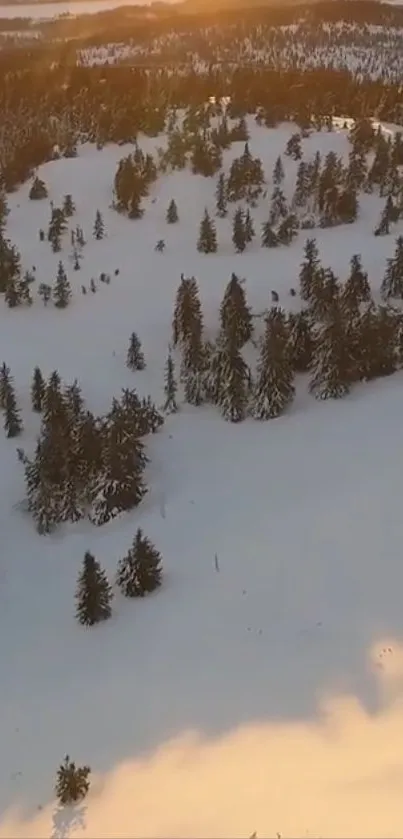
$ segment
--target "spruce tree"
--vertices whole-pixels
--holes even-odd
[[[307,239],[304,249],[304,260],[301,265],[299,277],[300,289],[300,293],[301,297],[304,301],[309,302],[314,294],[314,288],[320,268],[320,263],[317,245],[315,239]]]
[[[277,158],[273,171],[273,182],[277,187],[283,182],[284,178],[284,170],[280,154]]]
[[[240,422],[245,418],[247,405],[248,373],[248,368],[242,356],[234,343],[224,338],[220,362],[221,366],[220,373],[220,383],[218,397],[218,404],[224,419],[231,422]]]
[[[341,308],[338,303],[334,303],[324,323],[319,330],[316,343],[312,367],[312,375],[309,388],[317,399],[340,398],[349,393],[353,369],[353,362],[350,345],[346,331],[346,325]]]
[[[272,193],[269,218],[271,226],[273,226],[277,224],[287,217],[288,213],[288,208],[285,196],[280,187],[275,187]]]
[[[91,626],[107,619],[111,616],[111,612],[112,590],[107,578],[106,574],[101,568],[100,564],[91,553],[87,551],[84,557],[82,570],[79,575],[77,584],[76,599],[77,604],[76,611],[76,615],[78,622],[84,625]]]
[[[312,362],[314,347],[314,338],[312,328],[311,320],[308,314],[304,309],[296,313],[290,313],[288,317],[289,347],[290,359],[293,369],[297,372],[305,372],[309,370]]]
[[[73,201],[72,196],[71,194],[67,194],[64,196],[63,203],[63,212],[66,218],[74,215],[76,208]]]
[[[377,227],[375,228],[374,233],[375,236],[379,236],[388,235],[390,231],[390,226],[392,222],[397,220],[397,215],[395,207],[391,195],[388,195],[380,220]]]
[[[253,224],[253,220],[250,213],[249,208],[246,211],[244,219],[244,223],[245,239],[247,244],[251,243],[255,235],[255,232]]]
[[[244,345],[252,336],[253,329],[251,311],[247,304],[244,290],[237,276],[233,273],[231,279],[226,288],[220,309],[221,328],[227,337],[229,341],[235,345],[237,349],[241,349]]]
[[[381,294],[384,299],[394,298],[403,299],[403,236],[399,236],[396,241],[395,253],[393,258],[388,259],[385,274],[381,286]]]
[[[178,211],[176,203],[174,199],[172,199],[168,207],[166,215],[166,219],[167,223],[171,224],[178,223],[179,219]]]
[[[177,385],[175,377],[174,361],[170,352],[168,356],[165,369],[165,381],[164,390],[165,400],[163,409],[167,413],[176,413],[178,409],[176,398],[177,390]]]
[[[33,181],[29,194],[29,200],[42,200],[48,196],[48,192],[45,184],[43,180],[36,176]]]
[[[102,240],[105,235],[105,227],[103,219],[101,212],[97,209],[94,223],[93,234],[95,240]]]
[[[90,770],[89,766],[76,767],[75,763],[67,755],[64,761],[58,769],[55,790],[56,796],[62,806],[73,804],[85,797],[89,789],[90,785],[89,780]]]
[[[161,555],[149,539],[143,535],[143,531],[139,528],[133,541],[132,547],[119,563],[117,573],[117,583],[125,597],[142,597],[152,592],[161,585],[162,570],[161,565]]]
[[[131,335],[130,342],[127,354],[126,366],[133,371],[139,371],[145,369],[146,364],[145,363],[144,355],[141,348],[141,344],[140,340],[134,331]]]
[[[227,217],[227,206],[226,187],[226,183],[225,176],[222,172],[219,177],[216,189],[216,213],[218,217],[223,218]]]
[[[173,346],[185,341],[191,336],[197,341],[201,343],[203,323],[201,306],[197,283],[195,277],[186,278],[182,274],[180,284],[177,290],[173,316]]]
[[[206,208],[200,224],[199,237],[197,245],[197,250],[202,253],[208,254],[217,252],[217,239],[216,230],[214,222],[210,217]]]
[[[257,369],[257,376],[251,399],[251,414],[256,419],[265,420],[279,416],[293,400],[295,391],[293,381],[294,375],[288,343],[288,332],[284,312],[276,307],[272,307],[266,319],[264,337]]]
[[[17,406],[16,398],[14,390],[10,383],[6,391],[4,411],[4,429],[8,438],[13,438],[20,435],[23,429],[22,422],[20,416],[20,412]]]
[[[369,302],[371,298],[371,292],[367,274],[362,267],[360,255],[354,254],[350,261],[350,274],[344,286],[342,294],[343,303],[350,308],[358,308],[361,303]]]
[[[33,411],[40,413],[42,410],[46,387],[40,368],[37,365],[34,370],[32,385],[31,390],[31,397],[32,407]]]
[[[53,289],[53,299],[55,307],[62,309],[68,306],[71,296],[71,287],[61,261],[59,260],[57,276]]]
[[[234,215],[233,220],[232,239],[236,253],[241,253],[246,249],[247,239],[245,227],[244,213],[241,207],[238,207]]]
[[[13,381],[10,368],[3,362],[0,368],[0,408],[4,409],[6,405],[7,394],[12,386]]]
[[[277,247],[279,245],[279,241],[277,235],[273,230],[271,224],[269,220],[263,224],[262,227],[261,243],[262,247],[271,248]]]

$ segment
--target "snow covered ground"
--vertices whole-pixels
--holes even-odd
[[[98,529],[83,521],[41,538],[19,506],[24,496],[23,473],[15,455],[15,443],[0,436],[0,664],[0,837],[151,837],[276,836],[401,836],[403,826],[401,807],[403,708],[403,569],[401,543],[403,373],[385,381],[360,386],[339,403],[319,404],[307,394],[306,379],[300,377],[296,401],[287,416],[261,424],[250,419],[236,427],[224,422],[213,409],[185,406],[148,442],[150,492],[137,510]],[[292,247],[267,252],[257,240],[241,257],[232,252],[230,220],[218,221],[219,253],[203,257],[195,249],[203,207],[214,209],[214,181],[183,172],[160,177],[149,195],[144,219],[132,223],[109,209],[117,161],[130,150],[109,146],[101,152],[85,145],[76,159],[50,163],[39,170],[56,205],[70,191],[78,209],[71,222],[82,226],[88,240],[80,273],[72,270],[68,235],[61,255],[76,294],[66,311],[43,307],[37,296],[31,309],[0,309],[0,359],[11,366],[26,429],[18,444],[31,452],[39,424],[30,409],[29,387],[35,364],[47,375],[56,368],[67,383],[78,377],[91,410],[102,413],[122,387],[132,386],[160,403],[174,297],[181,273],[197,276],[208,335],[216,335],[219,304],[232,271],[246,278],[247,299],[256,313],[270,305],[270,289],[277,289],[283,306],[290,306],[289,288],[296,285],[306,234],[302,231]],[[138,604],[116,596],[112,620],[86,631],[74,621],[74,591],[84,552],[91,549],[111,576],[140,525],[162,553],[165,573],[162,589]],[[376,196],[365,196],[356,225],[315,232],[323,264],[345,277],[352,253],[359,253],[377,291],[400,224],[391,235],[374,239],[372,232],[384,202]],[[8,234],[22,251],[24,268],[36,266],[37,282],[53,282],[59,257],[37,235],[49,220],[49,202],[28,202],[28,183],[10,198]],[[95,779],[89,797],[75,811],[60,812],[52,798],[56,770],[64,755],[91,765]],[[268,178],[294,127],[253,128],[251,152],[261,157]],[[313,135],[303,142],[304,154],[349,151],[344,130]],[[142,338],[147,370],[132,374],[124,365],[131,331]],[[97,294],[80,295],[80,286],[103,271],[112,273],[111,285],[98,284]],[[108,236],[100,243],[90,239],[96,208],[103,213]],[[177,201],[180,223],[167,227],[164,213],[171,198]],[[267,216],[267,204],[254,211],[256,229]],[[240,144],[224,154],[226,164],[243,150]],[[159,139],[140,141],[144,151],[162,143]],[[286,160],[289,185],[298,164]],[[166,240],[165,254],[153,252],[159,238]]]

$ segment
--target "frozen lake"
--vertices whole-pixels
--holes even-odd
[[[136,0],[135,4],[130,0],[77,0],[77,2],[43,3],[38,3],[11,5],[0,5],[0,18],[23,18],[50,19],[68,13],[75,15],[79,15],[95,13],[124,6],[137,5],[150,5],[150,0]]]

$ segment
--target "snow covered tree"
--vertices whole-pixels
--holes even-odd
[[[15,392],[10,382],[5,393],[4,418],[4,429],[8,438],[13,438],[20,435],[23,429],[22,420],[21,422],[20,412],[17,406]]]
[[[31,389],[31,397],[32,407],[33,411],[40,413],[42,410],[45,393],[45,382],[40,369],[37,365],[34,370],[33,379]]]
[[[54,206],[53,208],[48,230],[48,240],[51,244],[52,250],[55,254],[61,250],[61,238],[63,234],[67,229],[66,218],[63,210]]]
[[[119,563],[117,573],[117,584],[126,597],[142,597],[158,588],[161,584],[162,571],[161,566],[161,555],[152,543],[139,528],[133,541],[132,547]]]
[[[244,214],[242,208],[238,206],[233,218],[232,239],[236,253],[241,253],[245,250],[247,242],[247,235],[246,231]]]
[[[177,390],[177,385],[175,377],[174,361],[170,352],[168,356],[165,369],[165,381],[164,390],[165,400],[163,410],[168,413],[177,413],[178,407],[176,398]]]
[[[22,304],[22,301],[20,291],[20,285],[18,279],[13,277],[10,277],[5,288],[4,299],[9,308],[14,308]]]
[[[72,194],[65,194],[63,201],[63,213],[66,218],[73,216],[75,212],[76,208],[72,198]]]
[[[289,246],[298,233],[298,227],[299,227],[297,218],[294,214],[290,214],[285,218],[283,219],[279,226],[277,231],[277,235],[278,243]]]
[[[251,311],[247,304],[244,289],[240,282],[238,277],[233,273],[231,279],[226,288],[220,309],[220,313],[221,327],[228,340],[235,345],[237,349],[241,349],[246,342],[250,340],[253,331]]]
[[[202,253],[208,254],[217,252],[217,237],[215,225],[208,212],[206,208],[200,224],[199,237],[197,245],[197,250]]]
[[[399,236],[396,241],[396,245],[394,257],[387,260],[387,266],[381,286],[381,294],[383,299],[394,298],[403,299],[403,236]]]
[[[253,224],[253,220],[251,216],[249,208],[246,211],[244,219],[244,225],[245,239],[247,244],[251,243],[255,235],[255,232]]]
[[[362,302],[369,302],[371,298],[371,292],[367,274],[362,267],[360,255],[354,254],[351,259],[350,264],[350,273],[342,292],[342,299],[344,304],[351,308],[358,308]]]
[[[290,360],[293,369],[297,372],[305,372],[310,369],[314,348],[314,339],[311,322],[309,315],[304,309],[296,313],[290,313],[288,317],[289,347]]]
[[[220,374],[220,382],[218,396],[218,403],[222,416],[228,421],[235,422],[239,422],[245,419],[247,404],[248,368],[241,354],[234,343],[224,338],[220,362],[221,364]]]
[[[315,239],[307,239],[304,249],[304,260],[301,266],[299,277],[300,289],[300,293],[301,297],[304,301],[309,302],[313,296],[315,283],[321,266],[320,265],[319,255],[317,245]]]
[[[287,143],[285,153],[287,156],[291,157],[296,161],[300,160],[302,156],[301,143],[301,138],[298,133],[294,133],[290,138]]]
[[[44,181],[37,176],[35,176],[29,194],[29,200],[42,200],[48,196],[48,192]]]
[[[336,302],[331,308],[324,323],[320,328],[317,338],[313,360],[312,375],[309,388],[317,399],[340,398],[349,393],[353,365],[349,340],[346,334],[346,327],[341,308]]]
[[[38,289],[38,293],[40,297],[41,297],[45,307],[51,298],[52,294],[52,288],[49,284],[45,283],[40,283]]]
[[[71,298],[71,287],[61,261],[59,260],[57,276],[53,289],[53,299],[55,307],[62,309],[68,306]]]
[[[62,806],[73,804],[85,797],[90,787],[89,777],[91,771],[89,766],[77,767],[74,762],[70,760],[68,754],[58,769],[55,790],[59,802]]]
[[[277,187],[283,182],[284,178],[284,169],[282,161],[280,154],[276,160],[275,165],[273,171],[273,182]]]
[[[103,218],[101,213],[98,208],[96,211],[93,232],[94,239],[99,241],[103,239],[105,235],[105,227]]]
[[[216,198],[216,212],[217,216],[221,218],[225,218],[227,214],[226,182],[225,176],[222,172],[219,176],[215,194]]]
[[[283,413],[294,397],[294,374],[288,344],[288,332],[284,312],[276,307],[272,307],[266,319],[264,337],[257,369],[257,376],[251,399],[251,414],[255,419],[264,420],[276,417]]]
[[[269,220],[263,224],[262,227],[261,243],[262,247],[271,248],[277,247],[279,245],[279,241],[277,235],[273,230],[271,224]]]
[[[0,368],[0,408],[4,409],[6,405],[7,394],[12,387],[13,381],[10,368],[3,362]]]
[[[288,213],[288,208],[284,193],[283,192],[280,187],[276,186],[273,191],[271,199],[269,222],[273,227],[287,217]]]
[[[91,553],[87,551],[84,556],[83,567],[78,578],[76,597],[77,604],[76,615],[78,622],[84,625],[91,626],[107,619],[111,616],[111,610],[112,590],[107,578],[106,574],[101,568],[100,564]]]
[[[126,366],[133,371],[139,371],[145,369],[146,364],[145,363],[144,355],[142,349],[140,340],[134,331],[131,335],[130,342],[127,354]]]
[[[180,283],[176,295],[173,318],[173,346],[185,341],[192,335],[197,341],[201,341],[203,327],[201,306],[197,283],[195,277],[186,278],[182,274]]]
[[[166,219],[167,223],[172,224],[179,222],[179,216],[177,207],[176,203],[174,199],[172,199],[168,207],[166,215]]]

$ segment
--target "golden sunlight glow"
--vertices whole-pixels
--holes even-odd
[[[132,837],[249,837],[256,831],[257,837],[295,836],[306,837],[398,837],[403,835],[402,787],[403,775],[403,649],[392,640],[385,640],[371,652],[370,664],[378,675],[382,710],[373,716],[365,711],[353,697],[342,697],[326,702],[317,720],[282,724],[258,722],[214,741],[205,741],[201,735],[190,733],[164,746],[146,760],[128,762],[117,767],[106,777],[96,779],[89,796],[82,806],[83,825],[77,824],[63,836]],[[9,813],[0,826],[0,838],[59,836],[54,804],[43,810],[30,822],[21,821],[17,814]]]

